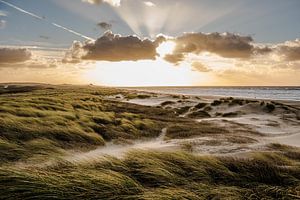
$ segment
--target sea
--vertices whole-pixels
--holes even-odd
[[[160,93],[167,94],[185,95],[206,96],[229,97],[243,98],[256,99],[282,100],[295,101],[300,101],[300,87],[136,87],[133,89],[141,91]],[[134,88],[129,88],[132,89]]]

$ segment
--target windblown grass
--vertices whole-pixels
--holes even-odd
[[[221,158],[197,156],[182,152],[172,153],[150,152],[131,152],[124,159],[108,158],[88,163],[75,164],[63,162],[48,168],[14,168],[0,167],[0,197],[6,199],[110,199],[294,199],[299,196],[299,178],[300,171],[299,162],[279,154],[275,155],[281,158],[282,163],[275,163],[265,158],[266,154],[256,154],[246,159]]]
[[[131,105],[124,103],[107,100],[106,96],[120,94],[127,96],[126,91],[111,88],[74,86],[61,86],[45,87],[41,85],[28,89],[20,86],[9,87],[0,96],[0,150],[3,156],[0,161],[13,161],[35,155],[37,151],[32,151],[28,144],[34,141],[51,141],[47,146],[51,149],[58,149],[57,153],[67,149],[92,149],[107,142],[113,140],[132,139],[139,139],[145,137],[155,137],[159,135],[166,122],[161,122],[161,118],[165,118],[165,121],[172,119],[175,114],[171,112],[165,112],[161,109],[135,105]],[[18,88],[18,93],[13,92]]]
[[[184,138],[188,138],[198,136],[211,136],[215,135],[215,136],[229,133],[229,130],[228,130],[216,125],[215,123],[205,122],[201,122],[197,123],[193,122],[188,122],[184,123],[176,123],[169,125],[166,136],[169,138],[178,138],[176,139]]]
[[[112,200],[149,199],[188,199],[192,200],[207,199],[299,199],[300,183],[300,149],[277,144],[273,144],[268,147],[271,152],[254,153],[244,158],[201,156],[197,156],[187,152],[179,152],[167,153],[160,152],[134,151],[119,159],[111,157],[100,157],[78,163],[64,160],[62,156],[71,150],[78,151],[86,151],[105,144],[111,141],[128,141],[136,139],[157,137],[163,128],[168,127],[166,138],[188,138],[198,136],[207,136],[228,135],[227,139],[234,143],[244,143],[250,139],[242,137],[233,137],[232,132],[213,123],[206,122],[196,123],[191,119],[177,117],[178,113],[186,113],[190,108],[186,107],[181,110],[167,109],[142,106],[107,99],[106,96],[121,95],[128,99],[136,94],[117,89],[85,86],[45,86],[27,87],[15,86],[10,89],[0,89],[0,199],[24,200],[35,199],[107,199]],[[136,98],[149,98],[144,95]],[[192,150],[192,145],[185,148]]]

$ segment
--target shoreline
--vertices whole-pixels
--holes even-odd
[[[158,89],[165,89],[169,88],[174,89],[178,88],[181,89],[198,89],[196,88],[204,89],[208,89],[213,88],[211,89],[219,88],[223,88],[227,89],[231,88],[235,88],[235,87],[231,87],[227,86],[229,87],[131,87],[133,88],[127,87],[115,87],[118,89],[124,89],[130,91],[140,92],[151,93],[171,95],[179,95],[190,96],[195,97],[195,96],[204,98],[213,99],[222,98],[226,98],[230,97],[237,98],[253,100],[258,100],[275,101],[279,101],[296,102],[300,103],[300,96],[299,99],[286,99],[278,98],[280,99],[272,98],[266,98],[256,97],[258,98],[252,97],[233,95],[217,95],[211,94],[207,95],[203,94],[194,94],[178,92],[162,91]],[[152,88],[157,88],[157,90],[152,90]],[[299,87],[298,86],[294,88],[299,88],[300,92],[300,87]],[[263,87],[254,87],[257,88],[265,88]],[[242,87],[236,87],[238,88],[244,88]],[[279,88],[277,87],[273,86],[275,87],[273,88]],[[283,87],[281,88],[285,88],[287,87]]]

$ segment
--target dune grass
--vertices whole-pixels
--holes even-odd
[[[57,149],[57,152],[70,149],[84,149],[89,150],[113,140],[118,140],[127,139],[131,140],[158,136],[170,118],[173,120],[174,113],[170,112],[165,112],[161,109],[135,105],[107,100],[106,96],[120,94],[127,96],[128,92],[121,90],[110,88],[79,86],[52,86],[51,88],[41,85],[34,87],[23,87],[11,86],[12,91],[3,92],[0,96],[0,150],[3,156],[0,161],[13,161],[24,158],[25,159],[40,152],[29,148],[31,142],[38,141],[45,144],[49,149]],[[162,117],[167,122],[162,122]],[[12,93],[17,89],[17,93]],[[54,153],[50,151],[49,155]]]
[[[193,122],[183,122],[179,123],[174,123],[169,125],[168,128],[166,136],[169,138],[177,139],[184,138],[189,138],[197,136],[210,136],[225,135],[229,133],[230,133],[230,131],[220,126],[218,126],[214,123],[208,122],[201,122],[197,123]]]
[[[109,99],[108,96],[119,95],[129,98],[136,94],[120,89],[85,86],[42,86],[29,87],[16,86],[0,90],[0,199],[22,200],[31,199],[98,199],[121,200],[142,199],[146,200],[155,199],[177,200],[186,199],[194,200],[203,199],[300,199],[300,149],[277,144],[270,144],[267,152],[253,153],[243,158],[204,156],[199,156],[189,153],[188,149],[192,150],[192,146],[186,146],[187,152],[132,151],[122,158],[102,157],[85,160],[79,163],[75,161],[71,162],[64,159],[68,152],[73,151],[78,152],[91,150],[110,142],[118,142],[157,137],[163,128],[168,127],[166,137],[175,139],[223,135],[228,135],[227,139],[234,143],[243,143],[248,142],[250,138],[234,137],[231,131],[210,122],[195,123],[194,119],[178,117],[178,110],[153,107],[141,106]],[[183,114],[191,108],[187,107],[181,110]],[[144,95],[136,98],[149,98]],[[203,104],[198,107],[208,107]]]
[[[280,153],[272,153],[271,157],[265,153],[257,153],[246,159],[222,158],[206,156],[197,156],[187,153],[179,152],[173,153],[151,152],[130,152],[124,159],[118,159],[109,157],[80,164],[61,162],[46,168],[13,168],[0,167],[0,197],[6,199],[120,199],[294,199],[299,196],[299,183],[300,166],[298,161],[287,157]],[[281,159],[280,163],[273,163],[273,155]]]

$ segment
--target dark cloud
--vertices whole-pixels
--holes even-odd
[[[278,54],[284,56],[285,60],[290,61],[296,61],[300,60],[300,40],[294,40],[296,41],[288,42],[286,44],[278,46],[276,48],[278,52]]]
[[[112,24],[105,22],[101,22],[97,24],[99,27],[105,30],[110,30],[112,28]]]
[[[263,46],[265,47],[255,47],[253,51],[253,54],[256,55],[261,55],[265,54],[272,53],[273,50],[271,50],[273,49],[267,46]]]
[[[158,36],[155,40],[143,39],[136,36],[123,36],[107,31],[103,36],[94,41],[87,41],[83,43],[79,42],[74,42],[73,45],[66,55],[63,62],[70,63],[77,63],[83,60],[90,60],[109,61],[113,62],[124,61],[153,60],[160,56],[157,52],[157,49],[162,42],[171,41],[175,42],[175,49],[169,54],[165,55],[164,59],[170,63],[179,64],[185,60],[189,54],[196,55],[196,56],[204,52],[209,52],[225,58],[233,58],[243,60],[252,60],[258,57],[255,56],[275,53],[279,57],[289,61],[295,61],[300,60],[300,41],[298,40],[273,46],[254,44],[251,36],[243,36],[235,34],[229,33],[222,34],[218,33],[204,34],[206,33],[187,33],[181,36],[174,38],[169,38],[165,36]],[[107,27],[110,25],[103,23],[102,27]]]
[[[285,56],[287,60],[291,61],[295,61],[300,60],[300,46],[298,47],[283,47],[280,49],[281,51]]]
[[[53,59],[46,59],[42,57],[32,56],[32,52],[29,50],[25,48],[9,48],[11,47],[1,48],[0,46],[0,67],[1,69],[10,68],[14,69],[21,68],[42,69],[52,68],[56,68],[58,63],[57,60]]]
[[[199,62],[193,62],[192,65],[193,70],[200,72],[209,72],[212,70],[210,69],[201,63]]]
[[[0,48],[0,64],[7,63],[17,63],[26,61],[30,59],[31,57],[31,53],[28,49],[22,48]]]
[[[42,39],[49,40],[51,38],[49,36],[43,35],[38,36]]]
[[[294,40],[296,41],[286,41],[285,43],[281,44],[267,46],[267,45],[255,48],[254,53],[255,55],[264,54],[268,54],[268,53],[276,55],[279,59],[279,60],[286,61],[291,61],[291,62],[300,60],[300,40],[298,39]]]
[[[87,42],[83,44],[79,42],[75,42],[67,56],[66,61],[68,58],[72,58],[68,60],[78,59],[89,60],[97,60],[117,62],[118,61],[127,61],[150,60],[155,60],[158,55],[156,49],[158,45],[166,39],[162,36],[158,37],[154,41],[147,39],[141,39],[136,36],[124,36],[114,34],[110,32],[106,32],[105,34],[94,42]]]
[[[183,61],[184,61],[185,57],[186,56],[182,53],[175,53],[173,54],[167,54],[164,58],[165,60],[171,63],[178,64]]]
[[[201,33],[187,33],[182,36],[175,38],[176,46],[174,52],[171,54],[166,56],[166,61],[175,61],[172,63],[176,63],[179,61],[183,60],[186,55],[190,53],[195,54],[199,54],[206,51],[209,52],[214,53],[226,58],[249,58],[255,50],[255,47],[250,43],[254,40],[249,36],[242,36],[234,34],[228,33],[224,34],[216,33],[207,34]],[[171,60],[167,59],[171,57]]]

